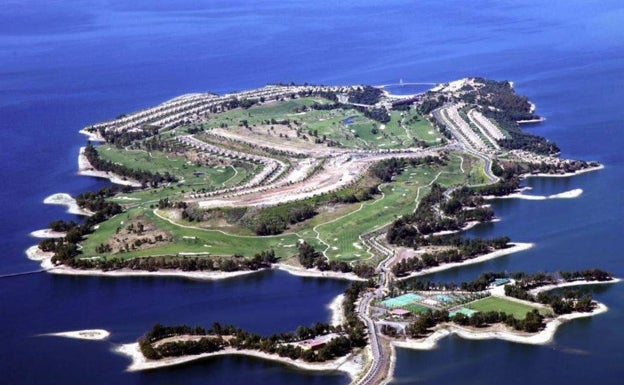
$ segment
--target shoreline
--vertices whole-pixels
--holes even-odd
[[[219,280],[233,278],[273,270],[281,270],[295,276],[317,278],[324,278],[341,279],[355,281],[366,281],[362,278],[358,277],[352,273],[326,272],[321,272],[314,270],[306,271],[296,268],[287,268],[280,264],[275,264],[270,268],[254,270],[245,270],[229,272],[217,271],[193,271],[171,270],[159,270],[155,271],[124,269],[105,271],[98,269],[80,269],[74,268],[64,265],[54,265],[51,260],[53,253],[40,251],[38,245],[34,245],[25,250],[27,257],[32,260],[40,262],[42,269],[54,274],[81,276],[120,277],[176,277],[197,280]],[[342,313],[342,300],[335,304],[333,303],[339,299],[335,298],[331,305],[332,312]],[[332,320],[339,319],[340,316],[336,316],[332,315]]]
[[[129,179],[125,179],[122,177],[113,173],[105,171],[100,171],[94,168],[84,154],[85,147],[81,147],[79,151],[78,160],[78,169],[77,174],[83,176],[89,176],[99,178],[108,179],[112,183],[121,185],[125,185],[133,187],[141,187],[142,185],[137,181]]]
[[[77,132],[83,135],[87,136],[88,140],[92,142],[105,142],[105,139],[101,136],[97,130],[94,132],[87,131],[86,127]]]
[[[61,265],[54,265],[51,260],[51,255],[42,255],[41,259],[37,259],[41,262],[41,267],[51,273],[55,274],[79,276],[121,277],[177,277],[198,280],[218,280],[225,279],[262,272],[269,269],[249,270],[233,272],[207,271],[186,272],[179,270],[165,270],[152,272],[143,270],[119,269],[121,270],[105,271],[98,269],[83,270]],[[33,246],[27,250],[27,254],[32,248],[38,246]]]
[[[295,276],[305,277],[320,278],[326,278],[341,279],[353,281],[366,281],[366,279],[362,278],[351,272],[349,273],[345,273],[330,271],[322,271],[315,269],[306,269],[280,263],[276,263],[274,269],[285,271]]]
[[[46,239],[51,238],[62,238],[66,236],[66,232],[63,232],[55,231],[49,228],[45,228],[47,229],[42,229],[33,231],[29,234],[31,237],[38,238]]]
[[[572,172],[561,174],[550,174],[546,173],[530,174],[531,173],[521,175],[521,178],[540,177],[547,177],[564,178],[571,177],[585,173],[602,170],[606,167],[602,164],[598,164],[600,165],[594,167],[590,167]]]
[[[38,336],[51,337],[60,337],[76,339],[87,340],[104,340],[108,338],[112,334],[108,331],[103,329],[86,329],[84,330],[71,331],[63,332],[47,333],[38,335]]]
[[[351,353],[348,355],[329,362],[319,363],[309,363],[304,361],[291,359],[254,350],[227,348],[216,352],[187,356],[165,358],[157,361],[147,360],[140,351],[139,344],[136,342],[122,345],[115,348],[114,351],[131,359],[131,363],[125,370],[131,372],[149,370],[178,365],[211,357],[231,355],[240,355],[257,358],[280,363],[303,370],[320,371],[340,371],[348,374],[351,379],[355,378],[361,369],[361,354],[357,354]]]
[[[583,280],[564,282],[550,285],[542,286],[527,291],[531,294],[537,294],[541,292],[553,290],[567,287],[582,286],[592,285],[613,284],[618,283],[623,280],[619,278],[613,278],[608,281],[598,281],[594,280],[590,281]]]
[[[333,301],[329,303],[327,307],[331,312],[330,325],[334,326],[343,325],[346,321],[344,314],[344,307],[343,309],[344,294],[340,294],[335,297]]]
[[[66,193],[57,193],[46,197],[43,201],[44,204],[58,205],[67,206],[67,213],[72,214],[84,216],[90,216],[95,214],[89,210],[80,208],[73,197]]]
[[[522,120],[516,121],[516,123],[521,124],[527,124],[540,123],[545,121],[546,119],[547,118],[539,117],[541,118]]]
[[[522,193],[522,191],[517,192],[502,196],[495,196],[493,195],[485,196],[482,198],[486,200],[503,199],[513,199],[536,200],[563,199],[571,199],[576,198],[582,195],[583,190],[579,188],[545,196],[546,195],[527,195]]]
[[[484,255],[459,262],[446,263],[444,264],[419,271],[410,273],[410,274],[404,277],[397,278],[397,280],[405,280],[411,278],[430,274],[472,264],[476,264],[501,257],[511,254],[527,250],[535,246],[533,243],[517,242],[510,242],[510,244],[514,246],[504,249],[500,249]]]
[[[544,329],[534,334],[521,335],[507,329],[503,330],[492,330],[491,326],[489,330],[479,331],[472,330],[467,328],[452,324],[446,325],[438,329],[432,334],[424,339],[418,340],[392,341],[391,343],[395,346],[408,349],[421,350],[431,350],[437,347],[437,342],[443,338],[452,335],[456,335],[462,338],[470,340],[477,340],[498,339],[510,342],[527,344],[532,345],[545,345],[552,342],[559,327],[566,322],[575,319],[589,317],[607,312],[609,307],[601,303],[597,303],[596,308],[590,312],[584,313],[574,313],[561,315],[547,322]]]

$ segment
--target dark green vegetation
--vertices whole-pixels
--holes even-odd
[[[577,290],[571,290],[565,289],[559,295],[544,291],[540,292],[536,295],[529,293],[529,290],[562,282],[571,282],[594,281],[605,282],[613,279],[610,273],[597,269],[584,270],[571,272],[559,272],[558,275],[542,273],[530,274],[516,274],[512,275],[516,281],[514,285],[505,285],[505,295],[528,301],[541,303],[550,306],[556,314],[565,314],[573,312],[587,312],[593,310],[592,296],[588,293],[584,294]]]
[[[496,122],[507,131],[511,138],[499,140],[499,144],[503,147],[509,149],[521,149],[541,154],[555,154],[561,152],[556,144],[549,141],[542,137],[524,132],[519,126],[518,121],[538,119],[540,117],[533,113],[531,105],[527,97],[516,94],[508,81],[494,81],[480,78],[474,80],[484,86],[473,88],[469,86],[463,91],[468,91],[461,96],[462,100],[470,104],[477,104],[481,113]]]
[[[392,223],[387,232],[386,238],[389,243],[416,249],[422,246],[449,246],[453,248],[431,253],[426,253],[421,256],[405,259],[393,266],[392,270],[395,275],[402,276],[414,271],[419,271],[427,267],[436,266],[442,263],[459,262],[496,250],[507,248],[510,240],[507,236],[489,240],[475,239],[466,239],[456,235],[435,235],[439,232],[460,231],[468,222],[475,221],[480,222],[492,220],[495,214],[490,208],[480,206],[483,202],[482,198],[466,187],[455,190],[447,197],[448,192],[439,185],[434,183],[431,187],[429,194],[424,197],[415,211],[411,214],[404,215]]]

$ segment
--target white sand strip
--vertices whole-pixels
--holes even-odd
[[[81,147],[79,152],[78,161],[78,174],[84,176],[90,176],[100,178],[109,179],[113,183],[122,185],[126,185],[134,187],[141,187],[141,185],[138,181],[125,178],[110,172],[100,171],[95,169],[84,154],[85,147]]]
[[[321,271],[317,269],[307,269],[284,264],[276,264],[273,266],[280,270],[282,270],[296,276],[306,277],[325,278],[343,279],[347,280],[356,281],[366,281],[366,279],[360,277],[353,273],[346,273],[330,271]]]
[[[622,281],[620,278],[613,278],[612,280],[606,281],[595,281],[597,280],[591,281],[582,280],[576,281],[566,282],[538,287],[529,291],[530,294],[537,294],[541,292],[553,290],[567,287],[584,286],[589,285],[612,284],[618,283]]]
[[[414,272],[405,277],[398,278],[398,280],[403,280],[417,276],[421,276],[446,270],[467,265],[480,263],[514,253],[527,250],[535,245],[531,243],[525,243],[515,242],[510,244],[514,246],[508,248],[495,251],[478,257],[459,262],[448,263]]]
[[[320,363],[311,363],[300,360],[295,360],[254,350],[237,350],[233,348],[227,348],[218,352],[206,353],[195,355],[169,358],[165,358],[160,360],[147,360],[141,352],[138,343],[131,343],[118,346],[114,351],[128,357],[132,360],[131,364],[127,368],[128,371],[137,371],[153,369],[172,366],[194,361],[209,357],[223,356],[228,355],[241,355],[253,357],[281,363],[301,369],[316,371],[342,371],[347,373],[350,377],[354,378],[361,370],[361,356],[351,354],[332,361]]]
[[[85,127],[79,131],[79,133],[87,136],[89,141],[94,142],[103,142],[105,141],[103,137],[101,136],[97,130],[93,132],[87,131]]]
[[[576,198],[583,194],[583,190],[579,188],[547,196],[537,195],[528,195],[521,193],[513,193],[508,195],[502,196],[485,196],[484,199],[492,200],[493,199],[514,199],[537,200],[560,199],[567,199]]]
[[[34,245],[30,247],[25,251],[25,252],[29,260],[30,259],[36,261],[42,261],[45,259],[51,259],[54,253],[52,252],[45,252],[41,250],[38,246],[39,245]]]
[[[343,304],[344,298],[344,294],[339,294],[341,295],[336,296],[332,302],[328,306],[332,313],[331,315],[330,324],[334,326],[343,325],[346,321],[344,314]]]
[[[30,236],[37,238],[62,238],[66,236],[66,232],[59,232],[48,228],[49,229],[43,229],[34,231],[30,233]]]
[[[80,208],[76,202],[76,200],[66,193],[56,193],[45,198],[43,202],[45,204],[63,205],[67,207],[67,213],[78,215],[86,216],[90,216],[94,214],[94,213],[88,210]]]
[[[104,340],[108,338],[111,334],[107,330],[99,329],[88,329],[84,330],[52,333],[42,334],[39,336],[49,336],[71,338],[75,339],[94,340]]]

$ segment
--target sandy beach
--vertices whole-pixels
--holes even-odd
[[[620,278],[613,278],[612,280],[606,281],[588,281],[582,280],[576,281],[566,282],[538,287],[529,291],[530,294],[537,294],[544,291],[548,291],[561,288],[570,287],[591,285],[612,284],[618,283],[622,281]]]
[[[34,231],[30,233],[30,236],[37,238],[43,238],[41,239],[52,238],[62,238],[66,236],[66,232],[59,232],[48,228],[49,229],[43,229]]]
[[[365,279],[360,277],[353,273],[345,273],[329,271],[321,271],[317,269],[307,269],[284,264],[274,264],[274,268],[285,271],[293,275],[298,276],[304,277],[327,278],[342,279],[354,281],[366,281]]]
[[[122,185],[126,185],[134,187],[141,187],[141,185],[138,181],[125,178],[110,172],[101,171],[97,170],[91,165],[89,161],[84,154],[85,147],[81,147],[79,152],[78,161],[78,174],[84,176],[89,176],[101,178],[108,179],[113,183]]]
[[[137,371],[154,369],[172,366],[203,359],[209,357],[213,357],[229,355],[243,355],[278,362],[287,365],[306,370],[321,371],[341,371],[347,373],[352,379],[360,372],[362,364],[362,359],[361,355],[350,354],[330,362],[318,363],[311,363],[300,360],[295,360],[254,350],[237,350],[233,348],[227,348],[217,352],[201,354],[190,356],[167,358],[155,361],[146,359],[141,352],[138,343],[131,343],[118,346],[114,351],[130,358],[132,362],[127,369],[129,371]]]
[[[328,306],[332,313],[331,315],[330,324],[334,326],[343,325],[346,321],[344,314],[343,304],[344,298],[344,294],[339,294],[341,295],[336,296],[332,302]]]
[[[94,214],[94,213],[88,210],[80,208],[73,197],[66,193],[56,193],[45,198],[43,202],[45,204],[62,205],[67,207],[67,213],[72,214],[84,216],[90,216]]]
[[[495,251],[478,257],[459,262],[448,263],[414,272],[404,277],[398,278],[398,280],[403,280],[418,276],[421,276],[454,268],[474,264],[481,263],[486,261],[529,249],[535,246],[531,243],[525,243],[515,242],[510,244],[514,246],[508,248]]]
[[[521,192],[514,193],[503,196],[484,196],[483,198],[487,200],[500,199],[514,199],[537,200],[560,199],[569,199],[576,198],[582,195],[583,190],[579,188],[574,189],[560,193],[550,195],[546,196],[538,195],[528,195]]]
[[[86,130],[86,128],[84,128],[79,131],[79,133],[84,135],[87,136],[88,140],[92,142],[105,142],[104,138],[100,135],[98,131],[91,132]]]
[[[111,334],[107,330],[99,329],[87,329],[83,330],[51,333],[42,334],[39,336],[45,336],[60,337],[77,339],[90,340],[104,340],[108,338]]]

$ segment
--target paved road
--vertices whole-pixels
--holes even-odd
[[[366,293],[363,299],[361,300],[357,310],[359,318],[367,325],[369,331],[369,335],[372,351],[372,364],[367,373],[357,383],[357,385],[371,385],[376,383],[383,369],[387,364],[389,357],[388,352],[383,352],[383,346],[380,342],[374,322],[368,315],[368,308],[371,301],[375,298],[382,297],[383,289],[388,285],[387,276],[387,272],[386,265],[393,255],[392,251],[382,245],[374,237],[368,240],[368,244],[377,250],[382,255],[387,256],[379,265],[378,270],[380,277],[380,288],[373,293]]]
[[[440,111],[445,107],[440,108],[433,111],[432,112],[433,117],[441,124],[449,129],[454,138],[457,140],[457,144],[460,149],[484,161],[484,172],[486,176],[490,181],[489,183],[497,182],[500,179],[492,173],[492,159],[487,155],[477,151],[464,145],[461,140],[461,137],[458,133],[459,128],[455,126],[452,122],[444,118]]]

